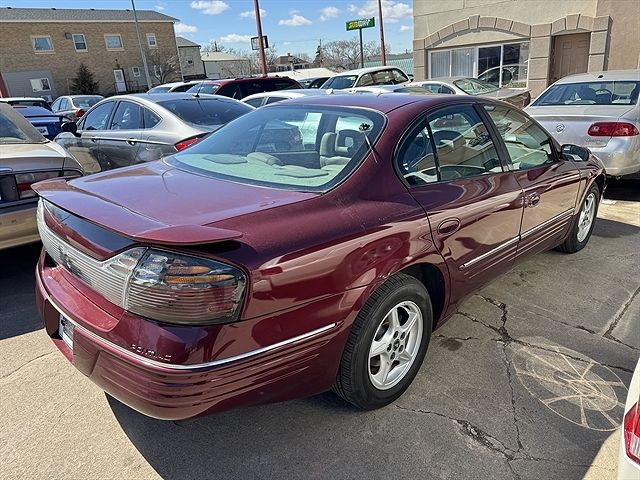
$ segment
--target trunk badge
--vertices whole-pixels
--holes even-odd
[[[557,133],[562,133],[565,129],[565,125],[561,123],[560,123],[556,125],[555,129]]]

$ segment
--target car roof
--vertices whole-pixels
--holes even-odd
[[[426,95],[400,93],[394,94],[380,94],[370,93],[355,94],[341,93],[294,98],[285,102],[284,105],[304,105],[327,106],[341,106],[366,108],[379,111],[383,113],[387,113],[400,107],[418,102],[424,102],[424,108],[441,103],[445,97],[451,98],[454,96]],[[282,105],[282,103],[275,103],[261,108],[270,108],[273,106]]]
[[[22,106],[16,105],[12,107],[17,111],[17,112],[26,117],[29,116],[33,117],[34,116],[44,116],[59,117],[58,115],[52,112],[46,108],[37,106]]]
[[[155,104],[167,100],[176,100],[183,99],[187,100],[198,99],[215,99],[223,101],[228,101],[236,103],[240,103],[239,101],[225,96],[210,94],[198,94],[182,92],[177,93],[173,92],[163,93],[157,93],[153,94],[143,93],[124,95],[108,97],[111,99],[136,99]]]
[[[593,81],[614,80],[640,81],[640,70],[612,70],[610,71],[604,71],[584,73],[571,75],[564,77],[555,83],[558,84]]]
[[[171,82],[158,85],[157,85],[151,88],[164,87],[171,87],[188,84],[193,82],[196,83],[193,81],[180,81],[176,82]]]
[[[289,98],[295,98],[326,94],[330,92],[330,89],[287,89],[283,90],[279,90],[264,92],[257,93],[246,97],[241,100],[245,101],[257,98],[261,98],[273,96],[281,96]]]
[[[253,81],[276,80],[284,80],[289,81],[293,83],[298,83],[297,80],[291,78],[286,76],[269,76],[257,75],[255,76],[239,77],[235,78],[217,79],[207,79],[200,81],[203,83],[216,83],[221,85],[233,82],[246,82]]]
[[[341,72],[336,74],[334,77],[343,76],[360,75],[368,73],[375,72],[383,70],[393,69],[403,71],[399,68],[394,66],[376,66],[372,67],[368,67]]]
[[[2,97],[4,98],[0,98],[0,101],[4,102],[13,101],[42,101],[47,102],[47,100],[41,97]]]

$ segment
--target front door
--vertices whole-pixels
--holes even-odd
[[[555,36],[553,41],[551,75],[550,84],[568,75],[587,72],[590,41],[590,33],[579,33],[573,34]]]
[[[113,71],[115,82],[115,88],[117,93],[127,93],[127,88],[123,69],[114,69]]]
[[[572,162],[561,158],[548,135],[541,127],[517,110],[505,106],[485,105],[485,109],[495,124],[504,141],[515,177],[524,191],[524,205],[517,258],[544,251],[556,246],[566,234],[573,218],[577,198],[579,174]]]
[[[517,248],[522,212],[522,189],[511,172],[507,171],[499,158],[495,140],[491,135],[480,115],[473,105],[457,105],[440,109],[431,114],[409,134],[398,151],[398,167],[410,187],[411,194],[423,207],[429,220],[434,242],[446,260],[451,280],[451,308],[464,297],[512,265]]]

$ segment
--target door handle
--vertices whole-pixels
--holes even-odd
[[[534,207],[540,202],[540,198],[539,194],[535,193],[532,193],[525,198],[525,206],[528,207]]]
[[[98,141],[98,138],[96,137],[90,137],[90,140],[95,143],[96,142]]]
[[[449,236],[456,232],[460,227],[461,223],[459,219],[455,218],[450,218],[442,221],[439,225],[437,229],[438,233],[444,236]]]
[[[128,138],[126,142],[130,145],[135,145],[137,142],[137,140],[133,138]]]

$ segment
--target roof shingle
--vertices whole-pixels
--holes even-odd
[[[0,21],[5,22],[102,22],[107,21],[130,22],[134,21],[133,10],[77,9],[37,8],[24,8],[0,7]],[[154,21],[155,22],[175,22],[179,19],[154,11],[144,10],[137,10],[137,16],[139,21],[144,22]]]

